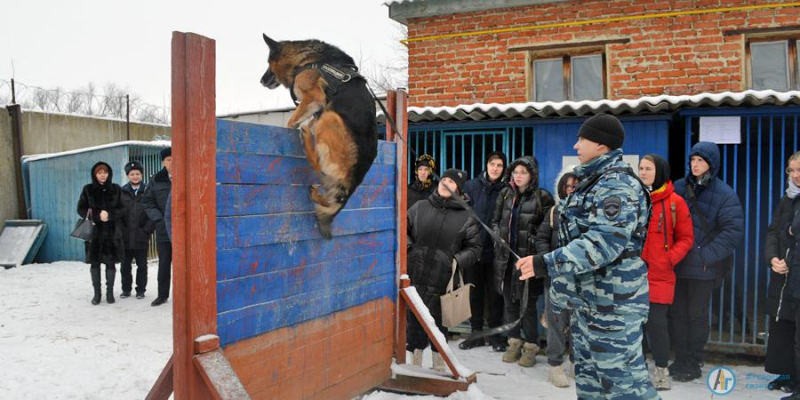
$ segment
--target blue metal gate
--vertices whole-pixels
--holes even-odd
[[[510,161],[525,155],[535,155],[540,164],[540,182],[542,188],[554,192],[554,180],[562,168],[562,157],[575,155],[573,148],[578,130],[584,118],[563,118],[558,119],[481,122],[462,122],[431,124],[412,124],[409,128],[409,146],[419,155],[428,154],[434,157],[437,163],[437,172],[440,173],[449,168],[458,168],[466,171],[470,177],[476,177],[485,167],[487,154],[493,151],[503,151]],[[641,156],[652,152],[668,156],[668,138],[670,115],[622,117],[627,135],[623,149],[625,154]],[[409,151],[409,164],[413,170],[413,157]],[[413,181],[413,172],[409,176],[409,182]]]
[[[719,177],[735,189],[743,206],[745,221],[745,232],[744,245],[736,251],[732,274],[715,293],[709,310],[712,330],[709,341],[709,348],[729,353],[740,353],[764,355],[770,320],[766,308],[767,289],[770,275],[770,267],[764,256],[766,230],[772,219],[773,210],[784,193],[786,181],[785,168],[788,157],[800,147],[798,142],[800,107],[765,108],[748,109],[701,109],[684,111],[686,158],[688,167],[688,149],[698,141],[699,119],[705,116],[741,116],[741,144],[719,144],[722,161]]]

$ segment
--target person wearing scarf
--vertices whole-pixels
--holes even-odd
[[[424,154],[415,160],[415,166],[414,170],[415,178],[414,182],[408,187],[407,198],[407,209],[409,209],[418,201],[427,199],[436,189],[439,184],[433,178],[433,174],[436,164],[434,159],[430,155]]]
[[[796,300],[799,294],[795,278],[800,270],[796,269],[800,262],[793,254],[798,243],[792,227],[794,216],[800,214],[800,156],[800,151],[789,157],[786,170],[787,178],[785,194],[779,201],[773,213],[773,219],[767,230],[765,245],[765,267],[770,269],[770,278],[767,293],[767,312],[770,317],[770,325],[765,364],[765,371],[779,376],[768,384],[768,389],[794,393],[792,398],[797,398],[798,388],[796,381],[800,367],[795,344],[800,343],[797,337],[798,330],[796,325],[800,319],[797,315],[800,301]]]
[[[694,240],[692,218],[685,200],[676,194],[670,178],[670,170],[668,162],[658,154],[648,154],[641,159],[639,166],[639,177],[649,190],[652,202],[651,214],[647,237],[642,256],[648,267],[648,278],[650,301],[649,315],[645,327],[645,339],[642,344],[651,351],[656,365],[653,384],[656,390],[669,390],[671,386],[668,368],[669,356],[669,338],[667,313],[674,298],[676,279],[674,266],[683,259],[692,247]]]

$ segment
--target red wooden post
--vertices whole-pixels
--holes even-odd
[[[407,181],[408,166],[407,162],[408,146],[407,141],[408,137],[407,116],[407,93],[402,89],[392,93],[392,106],[386,108],[393,114],[399,131],[394,139],[397,144],[397,171],[398,243],[398,277],[407,273]],[[397,363],[402,364],[406,362],[406,319],[407,307],[401,296],[397,298],[397,327],[395,356]],[[403,286],[403,281],[399,281],[399,287]]]
[[[173,330],[174,352],[174,399],[203,399],[212,397],[200,374],[193,364],[195,338],[208,334],[216,334],[216,184],[215,49],[215,41],[193,33],[172,32],[172,137],[173,179],[171,191],[173,255]]]

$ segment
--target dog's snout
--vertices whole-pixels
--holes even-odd
[[[279,86],[279,82],[278,82],[276,77],[272,71],[268,70],[267,70],[260,80],[262,86],[266,87],[269,89],[273,89]]]

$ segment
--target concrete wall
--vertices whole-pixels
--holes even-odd
[[[125,121],[57,114],[51,114],[33,111],[23,111],[23,151],[24,155],[59,152],[116,142],[128,140],[139,140],[148,141],[152,140],[157,136],[170,136],[170,126],[131,123],[130,138],[127,137]],[[10,124],[0,128],[1,129],[10,129]]]
[[[22,120],[23,142],[23,154],[28,155],[60,152],[128,140],[125,121],[58,114],[51,114],[42,112],[23,110]],[[15,176],[16,172],[12,138],[11,119],[6,109],[2,108],[0,112],[0,226],[8,219],[17,219],[17,190]],[[158,137],[168,137],[172,134],[169,126],[137,123],[131,123],[130,132],[130,140],[150,141]]]
[[[14,162],[12,134],[10,126],[11,117],[5,109],[0,109],[0,226],[4,226],[5,220],[18,218],[17,211],[18,207],[15,175],[16,171]]]

